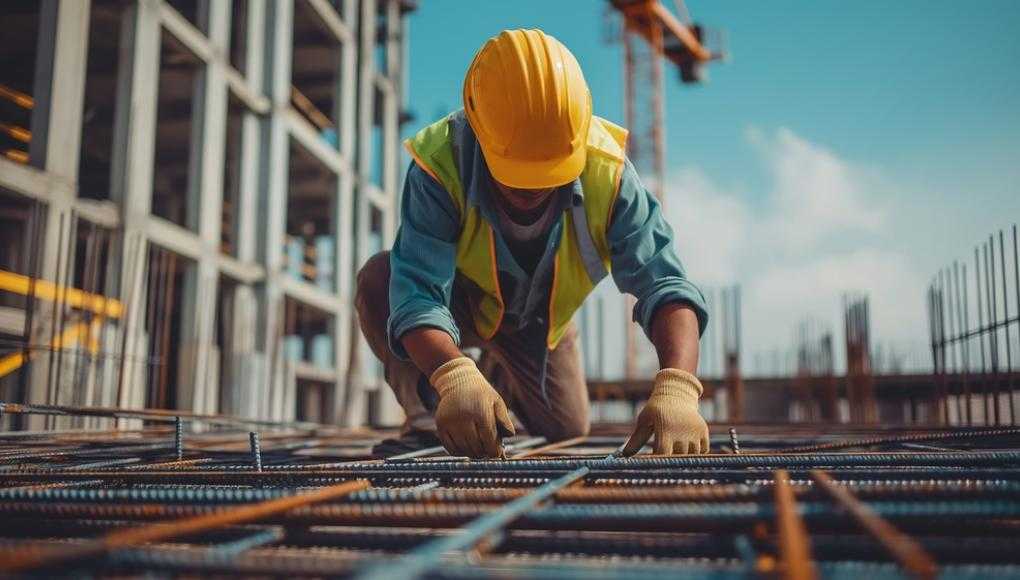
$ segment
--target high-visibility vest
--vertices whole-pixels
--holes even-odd
[[[565,214],[561,240],[556,252],[549,301],[547,345],[549,349],[556,348],[574,314],[594,287],[611,268],[607,232],[624,165],[627,130],[603,119],[593,116],[588,135],[586,164],[580,176],[584,202],[582,206],[572,206]],[[457,111],[423,129],[405,142],[405,146],[417,164],[446,188],[460,214],[461,230],[457,243],[456,269],[481,289],[481,298],[473,306],[473,316],[478,334],[487,340],[497,333],[505,311],[505,304],[500,290],[493,226],[480,213],[476,206],[467,204],[461,169],[457,167],[454,152],[460,150],[470,128],[462,111]]]

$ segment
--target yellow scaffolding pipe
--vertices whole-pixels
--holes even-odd
[[[80,339],[86,336],[88,324],[80,321],[64,331],[64,333],[54,339],[50,344],[48,350],[54,350],[73,347],[77,344]],[[0,378],[1,378],[17,370],[23,366],[27,360],[31,359],[35,354],[35,350],[29,349],[29,350],[11,354],[1,359],[0,360]],[[91,349],[93,345],[89,345]]]
[[[70,307],[90,311],[105,317],[120,318],[124,312],[120,301],[96,294],[88,293],[72,287],[60,286],[42,279],[34,279],[34,293],[36,298],[48,301],[62,301]],[[33,281],[30,277],[0,269],[0,291],[6,291],[26,296],[30,294]]]
[[[48,350],[54,350],[73,347],[83,340],[89,341],[86,346],[93,355],[99,350],[98,332],[105,318],[121,318],[124,309],[121,302],[101,295],[89,293],[72,287],[58,285],[45,280],[32,278],[5,270],[0,270],[0,290],[26,296],[33,292],[32,286],[34,283],[34,296],[39,299],[52,302],[61,301],[70,307],[95,313],[97,317],[90,322],[77,322],[53,339],[48,346]],[[24,351],[10,354],[0,360],[0,378],[5,376],[19,369],[34,356],[35,351],[31,348]]]

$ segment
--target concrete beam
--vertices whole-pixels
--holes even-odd
[[[326,0],[305,0],[306,4],[314,11],[321,21],[325,28],[340,42],[350,42],[354,37],[352,30],[343,20],[330,3]]]

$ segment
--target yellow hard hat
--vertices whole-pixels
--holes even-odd
[[[477,138],[492,176],[501,183],[514,188],[539,189],[562,185],[578,178],[585,165],[587,137],[592,115],[591,96],[578,62],[569,50],[555,38],[539,30],[506,30],[487,41],[476,55],[466,74],[463,90],[464,109],[468,120]]]

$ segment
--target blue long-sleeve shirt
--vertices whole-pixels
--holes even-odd
[[[460,216],[451,196],[439,182],[412,162],[406,176],[401,207],[401,222],[390,256],[390,312],[388,331],[390,347],[397,356],[406,359],[407,355],[399,339],[410,330],[421,327],[444,329],[459,346],[460,333],[449,308],[455,273],[456,246],[460,231]],[[697,315],[700,332],[704,331],[708,316],[703,295],[689,280],[674,247],[674,234],[654,196],[643,187],[631,163],[626,161],[607,234],[613,279],[620,290],[636,297],[633,317],[650,337],[653,314],[662,305],[678,301],[690,305]],[[459,167],[468,167],[463,183],[467,204],[477,204],[483,217],[494,225],[497,266],[501,289],[507,310],[504,320],[522,329],[536,329],[537,348],[544,349],[549,290],[555,253],[564,227],[563,211],[555,222],[547,239],[545,251],[530,277],[516,261],[500,231],[493,201],[496,193],[482,155],[476,146],[460,154]],[[554,202],[566,209],[569,204],[583,203],[583,192],[579,180],[558,189]]]

